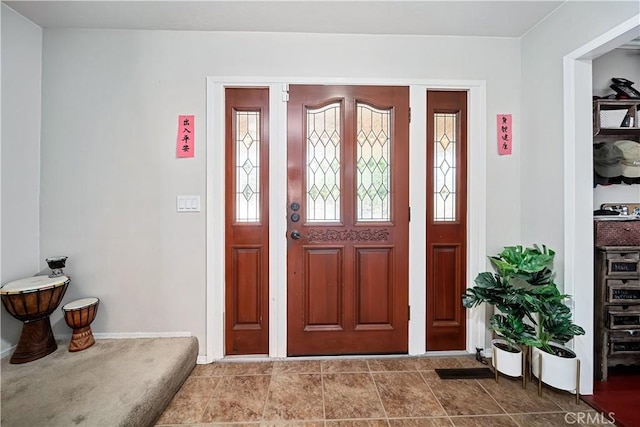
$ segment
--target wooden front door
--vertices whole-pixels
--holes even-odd
[[[461,297],[466,288],[466,233],[467,209],[467,93],[462,91],[427,91],[427,180],[426,184],[427,216],[426,258],[427,276],[426,293],[427,321],[426,346],[428,351],[447,350],[464,350],[466,346],[466,314],[461,302]]]
[[[269,339],[268,250],[269,220],[268,213],[269,199],[268,194],[269,124],[269,93],[267,88],[226,88],[225,93],[225,151],[226,155],[225,236],[225,355],[250,354],[269,354]]]
[[[408,350],[408,164],[409,91],[407,87],[341,86],[315,86],[291,85],[288,106],[288,327],[287,354],[292,355],[404,353]]]

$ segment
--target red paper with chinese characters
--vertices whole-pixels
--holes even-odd
[[[512,151],[512,114],[497,114],[497,133],[498,153],[501,155],[510,155]]]
[[[194,130],[194,115],[179,115],[176,152],[178,158],[185,158],[194,157],[194,143],[195,139]]]

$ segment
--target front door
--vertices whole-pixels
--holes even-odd
[[[409,91],[407,87],[290,85],[288,108],[288,299],[288,323],[287,354],[292,355],[407,353],[408,348],[408,173]]]

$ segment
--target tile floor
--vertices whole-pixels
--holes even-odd
[[[468,380],[441,380],[435,372],[435,368],[484,367],[472,357],[396,357],[392,358],[354,358],[252,362],[219,362],[207,365],[197,365],[158,421],[157,426],[191,425],[206,426],[288,426],[330,427],[385,426],[393,427],[418,426],[492,426],[539,426],[600,425],[604,423],[597,412],[583,402],[576,404],[574,395],[543,386],[543,396],[537,397],[537,383],[529,383],[527,389],[522,389],[522,381],[502,376],[497,384],[494,379]]]

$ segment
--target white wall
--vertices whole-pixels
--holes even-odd
[[[9,281],[33,275],[41,269],[39,245],[40,232],[39,219],[41,95],[42,51],[42,29],[2,4],[1,27],[2,68],[1,73],[2,98],[1,161],[1,203],[2,207],[1,226],[1,260],[2,268],[0,280],[3,284]],[[17,343],[22,323],[7,314],[3,307],[1,314],[1,350],[5,351]]]
[[[66,299],[91,295],[101,298],[101,305],[92,329],[96,332],[190,332],[199,338],[201,356],[205,348],[205,213],[176,214],[175,197],[180,194],[200,194],[205,207],[205,80],[207,76],[270,76],[328,78],[432,79],[487,80],[487,138],[495,142],[495,114],[513,113],[516,138],[520,139],[520,60],[518,40],[451,37],[352,36],[333,35],[79,30],[44,30],[41,253],[69,255],[67,270],[73,277]],[[518,242],[520,234],[520,146],[516,146],[511,157],[499,157],[494,143],[489,146],[487,156],[488,220],[487,245],[491,254],[506,243]],[[177,114],[196,114],[196,158],[174,159]],[[212,148],[222,155],[221,144]]]
[[[524,146],[522,169],[522,218],[523,242],[543,242],[558,251],[556,258],[558,277],[562,277],[563,265],[562,253],[564,247],[562,214],[564,202],[563,185],[564,168],[563,121],[563,56],[605,32],[612,27],[638,13],[640,6],[637,2],[567,2],[522,38],[522,112],[526,120],[523,127]],[[590,150],[593,141],[584,141]],[[584,184],[592,186],[592,181]]]
[[[593,96],[606,96],[615,92],[610,88],[612,77],[622,77],[634,82],[633,88],[640,89],[640,50],[622,49],[615,49],[597,58],[592,61],[593,87]],[[594,188],[593,199],[593,205],[594,209],[598,209],[603,203],[635,203],[640,202],[640,185],[631,185],[622,184],[605,186],[599,185]],[[595,137],[594,142],[601,140],[612,139],[611,137]],[[615,139],[624,139],[624,137],[616,137]]]
[[[575,176],[592,177],[592,141],[589,137],[575,142],[584,144],[583,151],[565,152],[563,58],[570,53],[638,14],[640,7],[639,2],[565,2],[553,13],[522,38],[522,83],[523,87],[522,108],[523,116],[527,117],[523,131],[526,149],[523,155],[521,188],[522,194],[522,235],[524,242],[542,242],[557,250],[556,261],[557,280],[560,286],[573,295],[574,320],[586,329],[587,335],[574,339],[574,348],[582,362],[581,377],[581,392],[591,394],[593,384],[593,281],[592,222],[567,217],[568,225],[564,221],[564,208],[570,206],[578,206],[582,209],[590,209],[592,205],[592,178],[586,179],[575,188],[564,183],[574,184]],[[591,89],[588,93],[575,93],[575,99],[582,101],[586,112],[591,110]],[[570,230],[577,226],[575,233],[569,233],[573,241],[564,241],[565,227]],[[590,129],[590,122],[577,124],[579,129]],[[565,266],[564,254],[567,248],[569,260]],[[563,283],[563,277],[569,277],[571,282]],[[565,166],[568,172],[572,176],[565,176]],[[566,90],[572,95],[571,87]],[[565,188],[571,189],[565,194]]]

